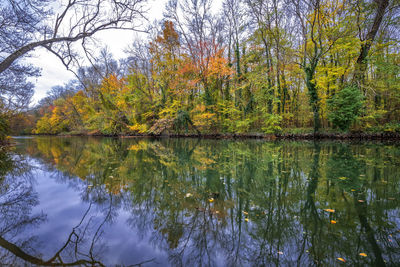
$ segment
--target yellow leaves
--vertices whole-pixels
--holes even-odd
[[[349,178],[345,177],[339,177],[340,180],[347,180]]]
[[[161,110],[158,114],[160,118],[175,118],[178,111],[182,107],[182,103],[178,100],[174,99],[176,100],[174,100],[162,109]]]
[[[210,198],[207,200],[211,203],[214,202],[214,198]]]
[[[131,145],[128,149],[128,150],[135,151],[144,150],[148,149],[148,143],[144,141],[139,141],[138,143],[134,144]]]
[[[247,222],[249,222],[249,219],[247,218],[243,219]]]
[[[248,215],[248,212],[244,211],[243,212],[244,215]]]
[[[114,73],[103,79],[100,90],[104,93],[110,94],[112,95],[116,95],[120,92],[126,89],[125,87],[126,87],[125,79],[121,78],[120,80]]]
[[[128,150],[137,151],[141,149],[139,145],[135,144],[137,145],[131,145],[128,149]]]
[[[208,120],[213,118],[214,116],[215,118],[215,114],[213,113],[205,112],[207,113],[203,113],[196,118],[199,120]]]
[[[359,253],[359,255],[363,257],[367,257],[367,254],[365,253]]]
[[[188,198],[192,196],[194,196],[190,193],[188,193],[184,196],[187,198]]]
[[[205,130],[203,131],[208,131],[212,129],[216,124],[217,122],[217,118],[216,113],[212,112],[213,107],[209,106],[207,111],[205,105],[201,104],[198,104],[192,111],[192,120],[194,125],[199,128],[200,131]]]
[[[335,211],[334,209],[324,209],[324,211],[332,213],[336,212]]]
[[[208,158],[204,158],[200,161],[205,165],[210,165],[216,163],[213,159]]]
[[[331,220],[330,223],[332,224],[336,224],[338,222],[334,220]]]
[[[340,261],[342,262],[346,262],[346,260],[340,257],[336,259]]]
[[[147,132],[148,130],[148,128],[146,124],[142,124],[136,123],[134,125],[128,126],[129,130],[131,130],[133,132],[142,133],[142,134]],[[132,148],[131,150],[133,150]]]

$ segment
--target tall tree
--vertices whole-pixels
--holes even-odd
[[[355,69],[353,82],[359,84],[363,82],[366,69],[367,69],[367,64],[366,59],[368,55],[370,49],[373,43],[384,18],[386,10],[389,4],[389,0],[374,0],[374,4],[376,5],[376,10],[374,18],[372,23],[365,36],[362,35],[362,31],[360,28],[359,35],[360,39],[362,43],[361,44],[360,53],[357,59],[356,65]]]
[[[67,68],[71,68],[73,64],[78,62],[76,56],[78,56],[74,42],[79,41],[85,53],[89,53],[87,49],[93,36],[97,33],[105,30],[118,29],[140,30],[140,19],[144,14],[144,4],[147,0],[131,0],[113,1],[93,0],[89,1],[75,0],[56,1],[50,0],[33,1],[27,0],[5,0],[1,2],[0,17],[0,86],[1,106],[11,108],[19,108],[28,105],[33,92],[33,84],[26,81],[27,77],[40,75],[38,70],[27,64],[22,64],[21,59],[29,55],[28,53],[41,46],[57,56]]]

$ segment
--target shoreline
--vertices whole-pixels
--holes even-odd
[[[49,136],[70,137],[75,136],[98,137],[107,137],[130,138],[188,138],[211,139],[261,139],[270,141],[281,140],[342,140],[365,141],[378,141],[382,140],[395,141],[400,141],[400,133],[382,133],[324,133],[284,134],[256,134],[258,133],[250,134],[205,134],[166,134],[154,135],[146,134],[126,135],[122,134],[118,135],[94,134],[78,133],[66,134],[32,134],[29,136]]]

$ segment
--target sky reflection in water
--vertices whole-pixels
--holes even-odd
[[[144,264],[144,266],[187,265],[223,266],[274,265],[340,265],[344,260],[347,265],[381,265],[394,266],[400,264],[400,218],[399,214],[400,172],[400,149],[399,145],[335,143],[243,141],[181,139],[132,139],[36,137],[31,139],[16,139],[18,145],[10,152],[0,154],[0,263],[18,265],[24,264],[59,265],[70,263],[99,266]]]

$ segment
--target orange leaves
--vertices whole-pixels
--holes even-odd
[[[334,209],[324,209],[324,211],[332,213],[336,212],[335,211]]]
[[[157,46],[160,46],[165,49],[171,52],[173,51],[175,47],[179,47],[180,45],[179,40],[179,36],[177,32],[175,30],[173,22],[168,20],[164,22],[162,34],[157,36],[155,40],[153,40],[155,41],[150,43],[150,53],[154,53]]]
[[[119,79],[115,74],[112,74],[110,75],[104,79],[101,85],[101,91],[104,93],[108,93],[112,95],[116,95],[126,90],[126,83],[124,78]]]
[[[209,58],[209,63],[207,72],[208,76],[213,76],[219,78],[223,78],[221,77],[232,75],[233,71],[228,65],[228,63],[225,57],[223,57],[223,49],[220,49],[217,53]]]
[[[346,262],[346,260],[340,257],[336,259],[340,261],[342,262]]]

